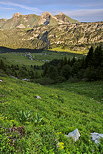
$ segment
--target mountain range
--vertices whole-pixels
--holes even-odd
[[[24,15],[23,15],[19,13],[15,13],[12,17],[11,19],[0,19],[0,28],[5,29],[20,28],[32,28],[36,26],[45,25],[53,25],[62,24],[77,23],[78,21],[71,18],[62,13],[59,14],[54,16],[50,13],[49,12],[45,12],[40,16],[34,14]]]
[[[103,22],[84,22],[80,22],[69,17],[62,13],[59,14],[54,16],[50,13],[49,12],[45,12],[40,16],[33,14],[26,15],[22,15],[19,13],[15,13],[12,17],[11,19],[0,19],[0,46],[3,46],[13,48],[20,48],[41,49],[51,49],[56,47],[65,49],[76,50],[85,50],[92,45],[99,44],[103,42]]]

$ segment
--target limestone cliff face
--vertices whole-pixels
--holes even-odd
[[[48,36],[48,38],[50,41],[50,45],[51,47],[55,47],[59,46],[64,48],[68,47],[66,48],[72,48],[74,50],[79,50],[80,48],[84,50],[84,49],[92,44],[97,43],[103,42],[103,22],[99,22],[95,23],[82,23],[66,25],[60,25],[57,27],[56,27],[51,31],[50,32]]]
[[[34,28],[26,30],[24,28],[22,29],[11,29],[10,31],[8,30],[0,30],[0,46],[4,46],[14,48],[26,48],[39,49],[59,47],[62,48],[66,48],[74,50],[84,50],[89,47],[93,44],[96,44],[103,43],[103,22],[97,22],[93,23],[82,23],[66,24],[62,24],[51,26],[48,25],[36,26]]]
[[[50,19],[52,16],[49,12],[45,12],[41,15],[40,20],[38,23],[40,25],[48,25],[50,23]]]

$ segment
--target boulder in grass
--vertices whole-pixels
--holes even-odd
[[[4,81],[0,79],[0,82],[2,82]]]
[[[24,81],[30,81],[30,79],[24,78],[26,79],[21,79]]]
[[[92,141],[94,141],[96,144],[99,143],[101,138],[103,138],[103,134],[101,134],[94,132],[95,133],[91,133]]]
[[[41,99],[41,97],[39,96],[35,96],[36,99]]]
[[[71,132],[67,135],[65,136],[67,137],[71,137],[75,142],[79,139],[80,135],[79,131],[80,130],[76,129],[75,130]]]

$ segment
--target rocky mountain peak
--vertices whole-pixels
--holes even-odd
[[[19,17],[21,14],[22,16],[22,14],[18,12],[19,13],[15,13],[13,16],[15,19],[15,17]]]
[[[48,12],[44,12],[43,14],[42,12],[41,18],[39,24],[48,25],[50,23],[50,19],[52,16],[52,14]]]
[[[62,12],[61,12],[57,15],[61,16],[65,16],[66,15]]]
[[[78,23],[78,21],[73,19],[61,12],[62,13],[60,13],[54,16],[63,24],[63,23],[67,24],[74,23]]]
[[[41,16],[42,17],[46,18],[47,17],[52,16],[52,14],[48,12],[43,12]]]

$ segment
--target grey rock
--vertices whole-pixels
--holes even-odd
[[[41,97],[39,96],[35,96],[36,99],[41,99]]]
[[[10,76],[11,78],[18,79],[18,78],[14,76]]]
[[[101,134],[94,132],[95,133],[91,133],[92,141],[94,141],[96,144],[99,143],[101,138],[103,138],[103,134]]]
[[[3,82],[3,80],[0,80],[0,82]]]
[[[80,135],[79,131],[77,130],[79,129],[75,129],[75,130],[71,132],[67,135],[65,136],[67,137],[71,137],[75,142],[79,139]]]
[[[28,79],[27,80],[26,78],[21,80],[25,81],[30,81],[30,79]]]

